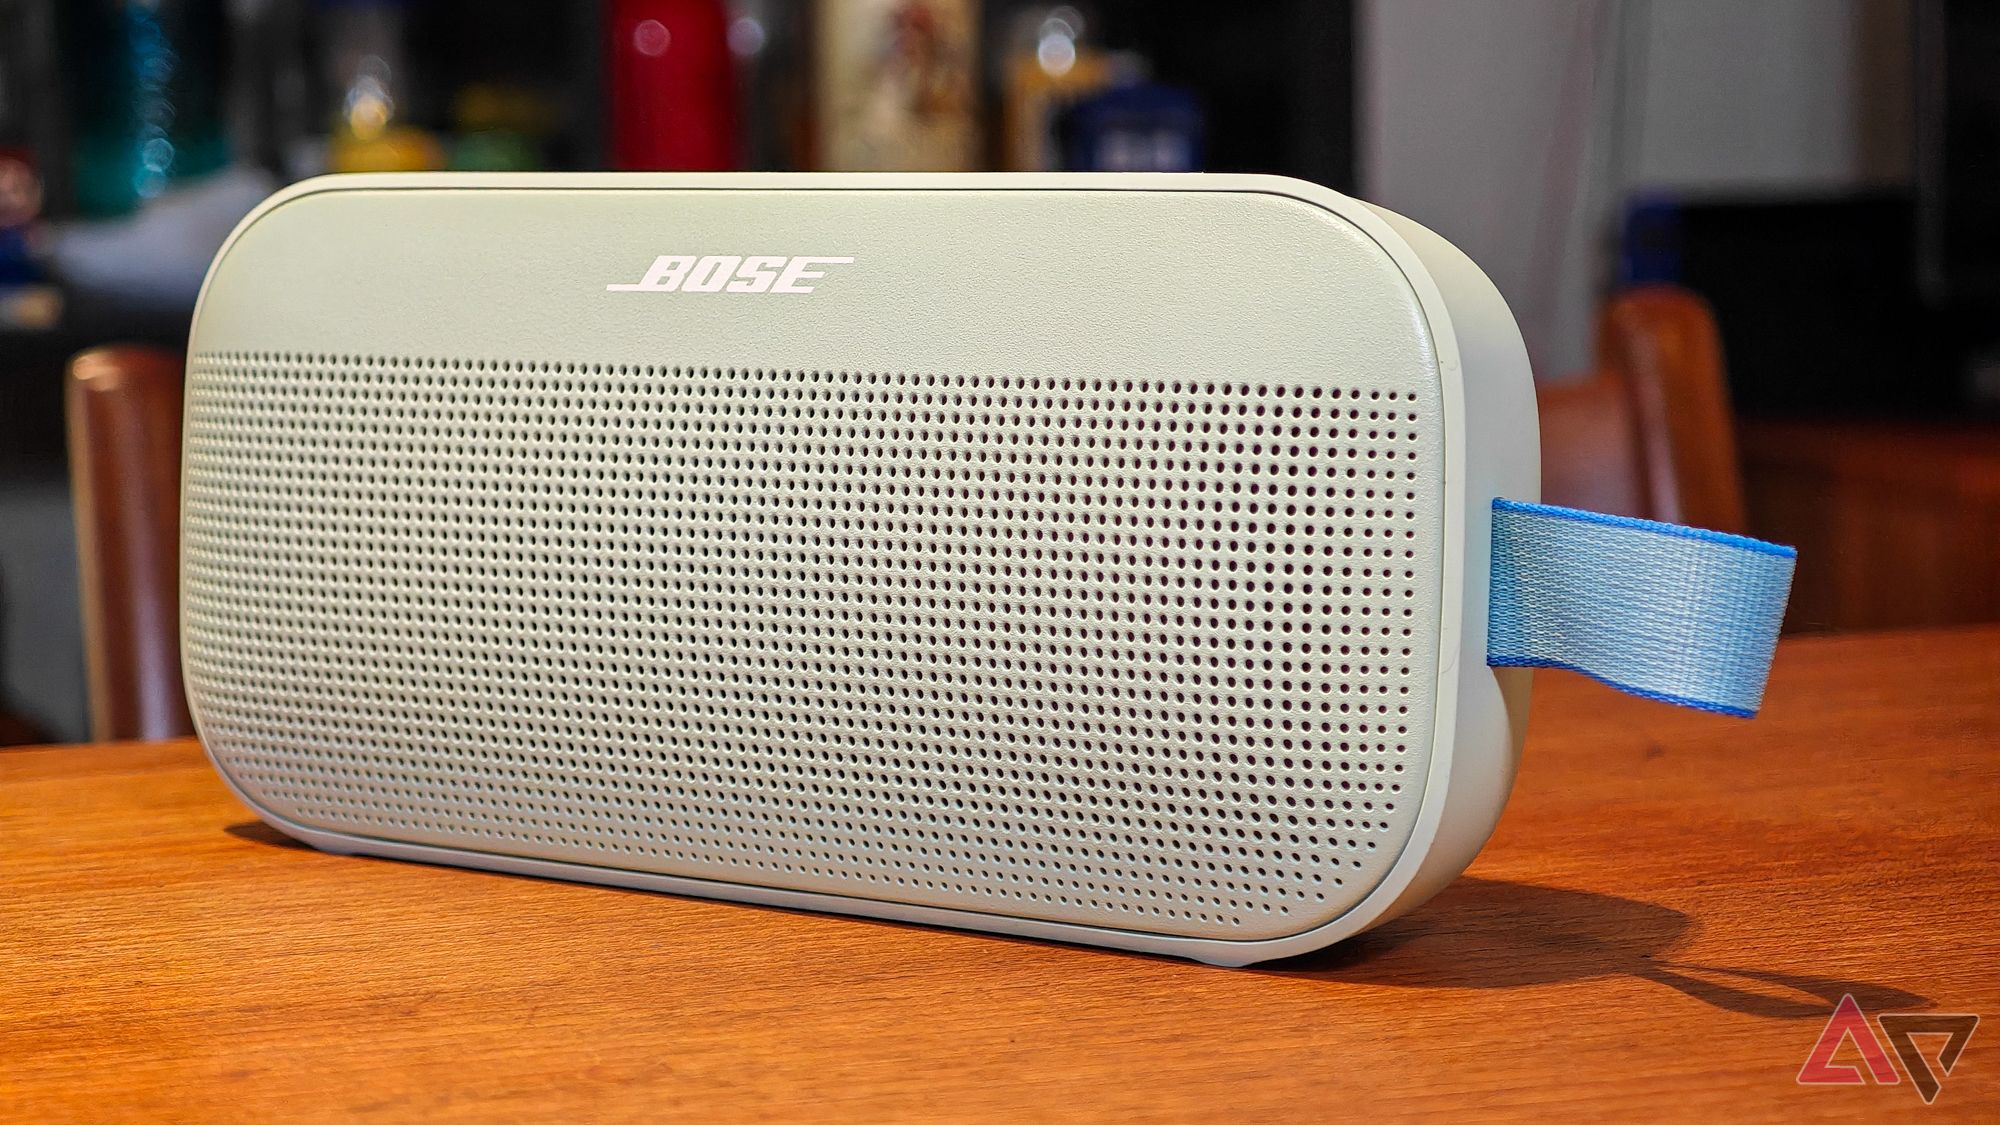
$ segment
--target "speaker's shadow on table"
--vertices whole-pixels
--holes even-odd
[[[1324,950],[1251,968],[1250,972],[1393,987],[1483,989],[1517,987],[1609,976],[1631,976],[1659,983],[1718,1008],[1768,1018],[1825,1019],[1843,994],[1853,994],[1864,1010],[1921,1008],[1931,1004],[1927,998],[1895,988],[1856,981],[1744,967],[1695,964],[1673,960],[1669,951],[1695,927],[1689,915],[1659,905],[1603,894],[1466,876],[1414,913]]]
[[[249,821],[225,826],[224,832],[237,839],[249,842],[280,847],[304,850],[310,850],[309,846],[282,833],[260,821]]]

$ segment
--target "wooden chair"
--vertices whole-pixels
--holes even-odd
[[[1651,285],[1620,292],[1606,306],[1599,317],[1596,370],[1579,379],[1543,384],[1538,389],[1544,464],[1544,497],[1546,502],[1738,533],[1746,531],[1745,502],[1722,351],[1712,313],[1702,298],[1673,285]]]
[[[193,733],[184,695],[178,647],[179,476],[181,453],[182,358],[155,348],[120,346],[81,352],[70,364],[65,393],[71,477],[79,555],[90,716],[93,740],[158,739]]]

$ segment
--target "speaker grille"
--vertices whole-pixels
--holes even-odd
[[[656,367],[380,357],[219,354],[195,357],[189,382],[184,542],[184,656],[203,735],[218,760],[260,802],[306,825],[379,838],[1159,933],[1242,939],[1291,934],[1341,913],[1377,882],[1409,837],[1427,768],[1437,653],[1441,472],[1435,388]]]

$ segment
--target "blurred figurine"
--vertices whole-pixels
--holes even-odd
[[[977,4],[972,0],[821,0],[817,27],[821,164],[833,170],[970,170],[980,162],[976,76]]]
[[[1203,116],[1197,97],[1188,90],[1138,79],[1121,83],[1075,103],[1063,115],[1060,126],[1065,171],[1181,172],[1201,170],[1203,153]],[[1142,72],[1135,62],[1119,62],[1119,67],[1135,76]]]

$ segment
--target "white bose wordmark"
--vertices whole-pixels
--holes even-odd
[[[639,283],[606,285],[607,291],[629,292],[744,293],[802,294],[814,292],[813,282],[825,276],[824,266],[851,264],[855,258],[844,256],[711,255],[707,256],[663,255],[656,258]]]

